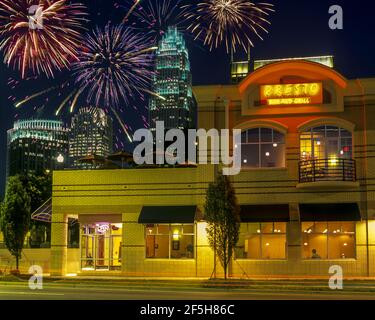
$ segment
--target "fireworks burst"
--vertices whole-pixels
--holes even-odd
[[[252,39],[254,35],[262,40],[261,32],[269,33],[265,27],[270,24],[268,19],[270,12],[274,12],[273,5],[266,3],[255,4],[247,0],[205,0],[196,4],[183,6],[184,9],[188,10],[184,15],[185,19],[190,23],[187,29],[195,35],[195,39],[203,39],[205,45],[209,46],[211,50],[224,43],[228,52],[231,50],[236,51],[237,47],[241,47],[247,52],[250,46],[254,47]]]
[[[77,54],[83,28],[83,22],[86,22],[85,6],[79,3],[71,4],[64,0],[2,0],[0,3],[0,49],[4,54],[4,60],[7,65],[20,70],[22,78],[26,78],[29,71],[34,75],[44,74],[48,77],[54,77],[54,71],[69,67],[71,61],[77,60]]]
[[[181,10],[181,4],[182,0],[146,0],[139,5],[140,1],[135,3],[132,8],[137,5],[133,10],[131,15],[127,14],[123,20],[123,24],[129,20],[135,28],[139,25],[142,30],[147,30],[154,43],[158,43],[167,30],[169,26],[179,26],[183,21],[184,10]]]
[[[104,29],[96,28],[92,34],[88,35],[83,44],[83,48],[79,55],[79,62],[72,64],[72,69],[76,78],[75,82],[79,87],[77,94],[87,91],[87,102],[99,105],[103,101],[105,106],[118,106],[120,99],[126,102],[136,94],[142,95],[150,85],[153,74],[151,67],[153,63],[153,56],[152,52],[158,48],[150,47],[147,39],[140,35],[134,34],[130,29],[123,26],[112,26],[108,23]]]

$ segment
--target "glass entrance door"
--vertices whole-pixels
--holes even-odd
[[[110,245],[109,243],[110,237],[105,234],[99,234],[95,236],[95,246],[96,250],[95,261],[95,269],[98,270],[108,270],[109,268],[109,259]]]
[[[94,259],[95,255],[94,246],[95,242],[94,239],[95,239],[94,235],[86,234],[82,236],[81,241],[81,268],[84,270],[93,270],[94,268]]]
[[[91,225],[84,225],[82,229],[83,233],[81,237],[81,270],[120,270],[121,268],[122,231],[122,224],[93,224]]]

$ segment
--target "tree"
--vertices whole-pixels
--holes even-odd
[[[205,213],[205,218],[208,224],[206,229],[209,243],[215,254],[218,258],[224,270],[224,278],[227,279],[228,267],[230,261],[232,257],[234,248],[239,240],[239,230],[240,226],[239,207],[238,207],[234,189],[231,184],[228,177],[221,174],[219,174],[217,181],[210,184],[206,194]]]
[[[50,198],[52,194],[52,175],[42,172],[38,172],[35,174],[23,174],[20,178],[28,194],[31,195],[31,200],[30,204],[31,210],[31,214],[34,212]],[[31,237],[30,238],[30,246],[39,248],[43,244],[50,243],[51,233],[51,224],[46,222],[36,221],[32,220],[30,224]]]
[[[31,199],[26,190],[21,180],[20,176],[9,177],[4,201],[1,207],[1,230],[3,234],[5,244],[10,253],[16,258],[16,269],[19,270],[19,260],[21,256],[24,243],[25,237],[29,229],[31,215],[30,206]]]
[[[27,194],[32,195],[30,205],[32,214],[36,210],[51,197],[52,193],[52,181],[51,174],[39,173],[37,174],[29,174],[20,176],[22,183],[26,189]]]

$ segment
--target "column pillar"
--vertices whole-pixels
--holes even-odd
[[[126,256],[127,254],[125,245],[126,243],[126,230],[127,232],[126,220],[127,218],[125,213],[122,213],[122,237],[121,256],[121,272],[124,273],[126,272]]]
[[[301,260],[301,224],[299,214],[299,208],[298,204],[294,203],[290,205],[290,221],[287,226],[288,260],[291,261]]]
[[[68,220],[68,216],[64,214],[56,213],[52,213],[51,242],[51,257],[50,272],[51,276],[63,276],[66,274],[67,256],[67,242]]]

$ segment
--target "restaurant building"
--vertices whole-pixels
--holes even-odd
[[[346,277],[360,277],[375,276],[375,121],[375,79],[361,79],[349,80],[329,66],[306,60],[286,60],[278,62],[268,63],[254,71],[238,84],[194,87],[194,93],[198,103],[198,127],[206,129],[242,129],[242,169],[240,174],[231,177],[241,209],[240,237],[229,270],[230,276],[240,278],[256,276],[265,277],[327,277],[331,265],[340,265]],[[208,184],[214,180],[218,167],[210,164],[196,167],[81,171],[59,171],[54,173],[52,208],[52,245],[43,265],[52,275],[81,274],[117,274],[127,276],[198,277],[210,277],[214,271],[220,276],[221,270],[219,262],[215,267],[214,255],[208,244],[204,216],[204,203]],[[79,249],[68,249],[68,218],[79,219],[81,233]]]

